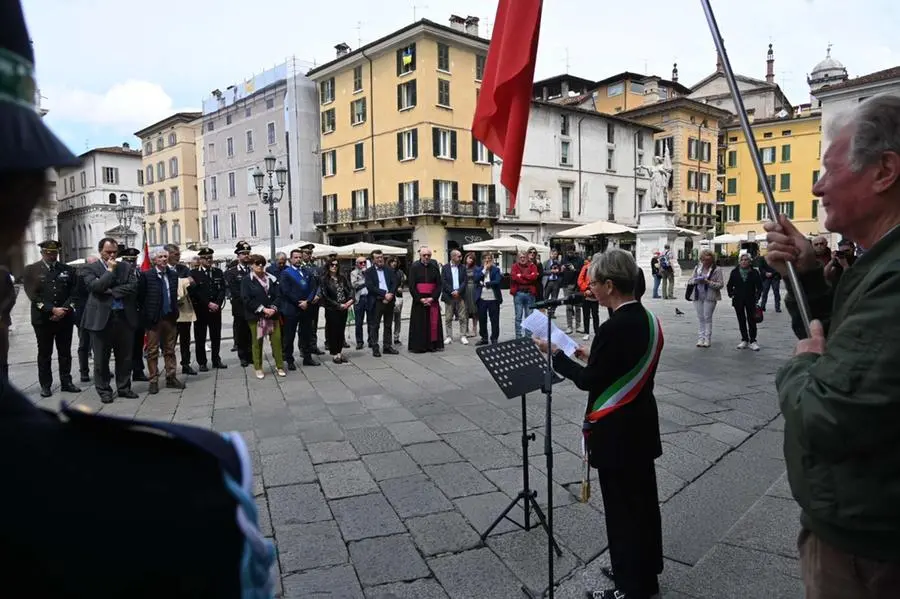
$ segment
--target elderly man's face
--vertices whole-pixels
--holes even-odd
[[[829,252],[828,243],[824,236],[818,236],[813,239],[812,243],[815,254],[821,256],[827,255]]]
[[[161,269],[165,268],[168,264],[170,256],[167,252],[161,252],[154,257],[154,262],[157,267]]]
[[[279,267],[283,267],[286,265],[287,261],[287,257],[283,255],[279,256],[276,261]]]
[[[173,265],[180,263],[180,250],[174,250],[167,253],[169,263]]]
[[[529,260],[529,258],[528,254],[522,253],[520,253],[517,260],[519,264],[524,266],[524,265],[528,264]]]

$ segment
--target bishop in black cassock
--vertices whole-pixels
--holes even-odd
[[[441,275],[437,264],[431,260],[432,251],[428,248],[424,247],[419,250],[420,258],[410,268],[408,283],[412,301],[410,314],[408,348],[410,352],[419,353],[443,350],[443,334],[440,313]]]

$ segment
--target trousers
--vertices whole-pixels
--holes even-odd
[[[712,322],[713,314],[715,310],[717,302],[714,300],[693,300],[698,322],[698,338],[703,340],[710,341],[712,332]]]
[[[158,360],[159,354],[163,353],[165,375],[166,379],[175,379],[177,373],[176,369],[177,365],[175,351],[177,331],[177,324],[183,324],[167,319],[163,319],[152,328],[147,330],[147,348],[148,352],[147,359],[148,378],[150,383],[157,383],[159,378],[159,369]]]
[[[461,293],[459,299],[452,299],[448,302],[444,302],[445,309],[444,312],[444,323],[445,333],[447,337],[452,337],[452,325],[454,317],[458,317],[460,332],[460,337],[465,337],[469,334],[468,330],[469,318],[464,298]]]
[[[809,530],[805,529],[800,532],[798,540],[802,576],[806,590],[805,599],[892,599],[897,597],[900,586],[900,562],[884,562],[852,555],[826,543]]]

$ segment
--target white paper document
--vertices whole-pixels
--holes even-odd
[[[547,316],[542,312],[538,310],[534,310],[529,316],[522,321],[521,326],[522,328],[531,332],[533,337],[539,339],[546,340],[547,330]],[[554,324],[552,324],[551,333],[551,342],[559,348],[566,355],[570,357],[574,354],[578,347],[577,343]]]

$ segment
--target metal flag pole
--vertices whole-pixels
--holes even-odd
[[[700,0],[717,50],[723,64],[725,75],[740,123],[742,130],[744,134],[766,203],[770,218],[777,223],[778,211],[774,198],[759,151],[733,71],[709,0]],[[807,335],[810,335],[810,319],[809,310],[805,294],[800,284],[797,272],[793,263],[787,262],[788,276],[791,286]]]

